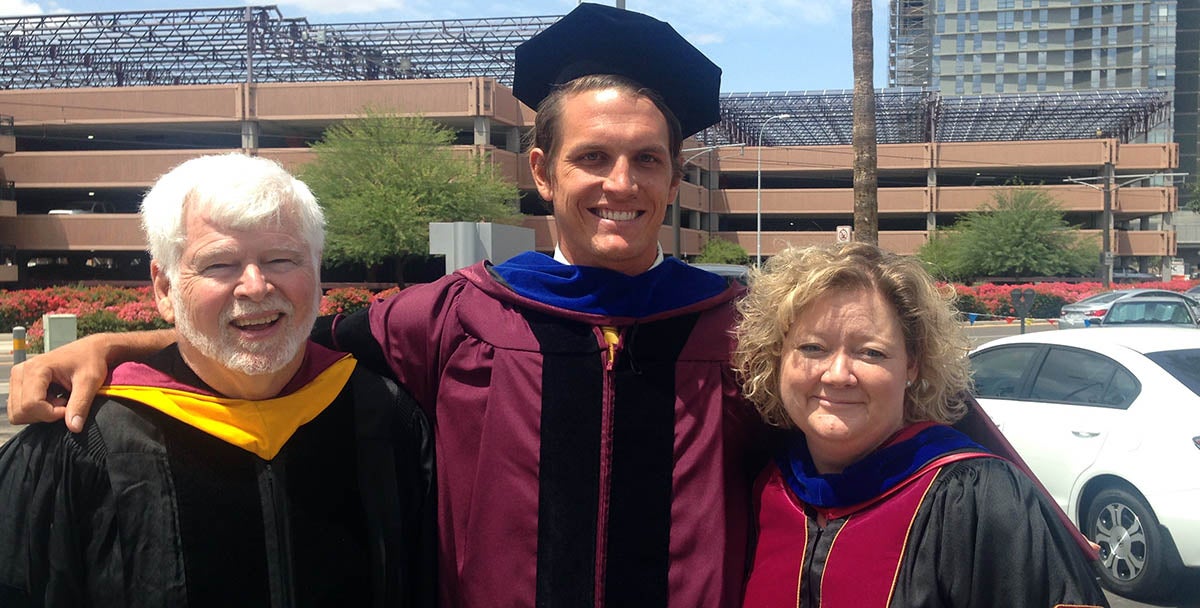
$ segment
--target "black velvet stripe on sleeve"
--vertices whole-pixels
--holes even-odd
[[[374,372],[389,379],[396,380],[394,372],[388,363],[384,352],[371,330],[368,310],[364,309],[348,315],[337,318],[335,325],[333,317],[322,317],[317,320],[311,337],[318,343],[338,351],[349,352],[361,363]]]
[[[541,424],[536,605],[542,607],[588,607],[594,604],[596,547],[599,489],[599,463],[602,407],[602,370],[596,339],[590,326],[545,317],[529,313],[528,322],[543,351]]]
[[[667,606],[674,450],[676,375],[678,358],[696,320],[695,314],[633,327],[626,332],[624,348],[618,359],[616,379],[616,399],[613,427],[613,455],[606,558],[605,605],[615,607]]]

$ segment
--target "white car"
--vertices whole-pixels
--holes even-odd
[[[1118,594],[1145,600],[1170,591],[1181,568],[1200,568],[1200,329],[1142,326],[1039,332],[1002,338],[984,344],[970,353],[977,400],[1055,499],[1087,537],[1101,546],[1103,585]]]

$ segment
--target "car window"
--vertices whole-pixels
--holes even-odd
[[[1176,378],[1194,393],[1200,396],[1200,349],[1177,350],[1147,353],[1147,357]]]
[[[1000,347],[980,352],[971,358],[975,394],[980,397],[1009,398],[1016,398],[1021,387],[1021,379],[1030,362],[1040,348],[1036,346],[1014,346],[1012,347]]]
[[[1097,354],[1066,348],[1052,347],[1039,369],[1033,383],[1029,398],[1035,400],[1082,404],[1109,407],[1124,407],[1131,401],[1136,391],[1115,402],[1113,396],[1108,395],[1108,386],[1116,377],[1119,366],[1110,359]],[[1130,379],[1122,377],[1117,384],[1128,384]]]
[[[1135,323],[1156,323],[1193,324],[1190,313],[1182,300],[1177,302],[1160,300],[1148,301],[1125,300],[1115,303],[1106,316],[1104,322],[1106,324]]]
[[[1123,409],[1132,403],[1140,392],[1140,384],[1133,374],[1119,366],[1115,371],[1108,388],[1100,400],[1100,404],[1110,407]]]

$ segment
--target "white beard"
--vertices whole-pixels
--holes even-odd
[[[260,303],[248,303],[235,300],[233,306],[221,311],[219,327],[223,329],[221,336],[208,336],[199,331],[193,322],[192,311],[185,306],[178,289],[172,289],[170,296],[175,312],[175,327],[181,338],[195,348],[201,355],[218,363],[231,370],[250,376],[273,374],[280,371],[296,358],[307,340],[316,317],[317,306],[313,306],[307,319],[297,319],[293,317],[294,307],[279,295],[271,295]],[[262,312],[269,310],[284,311],[285,317],[281,320],[289,325],[281,337],[270,342],[244,343],[234,335],[230,324],[233,318]]]

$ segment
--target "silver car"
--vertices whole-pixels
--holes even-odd
[[[1185,299],[1176,297],[1135,297],[1120,299],[1113,303],[1101,322],[1103,326],[1133,324],[1174,325],[1189,327],[1197,327],[1197,317],[1193,308],[1189,306]]]
[[[1061,309],[1059,320],[1057,325],[1059,329],[1065,329],[1098,326],[1114,302],[1127,298],[1155,297],[1159,296],[1181,298],[1185,300],[1192,311],[1193,316],[1200,317],[1200,301],[1176,292],[1168,290],[1144,288],[1117,290],[1094,295],[1072,304],[1064,305]]]

